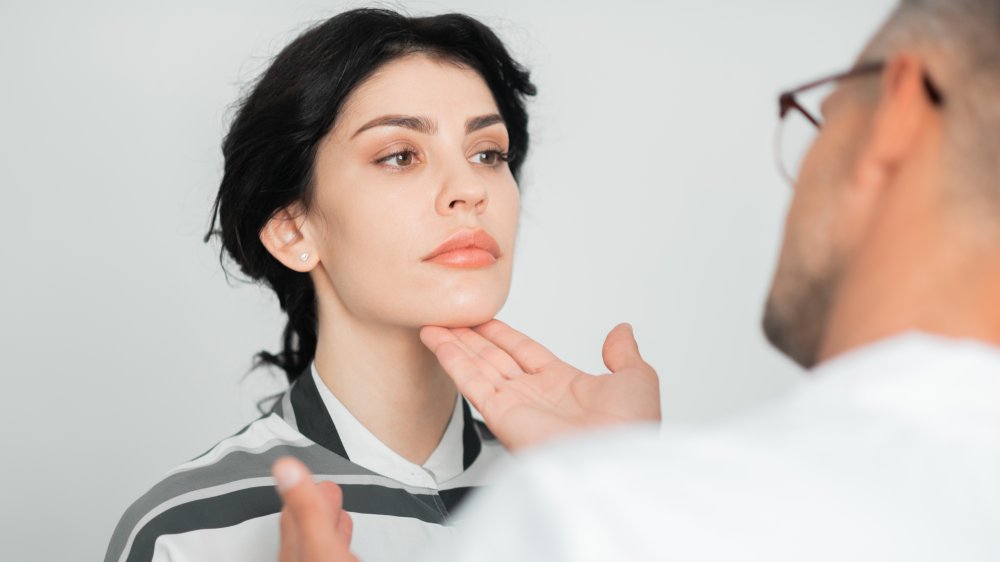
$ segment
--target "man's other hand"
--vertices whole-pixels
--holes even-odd
[[[342,507],[342,493],[339,487],[331,482],[315,483],[312,474],[304,464],[291,457],[283,457],[276,461],[272,469],[283,504],[280,523],[281,544],[279,562],[359,562],[349,550],[353,528],[352,520]]]

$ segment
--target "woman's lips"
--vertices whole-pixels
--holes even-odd
[[[451,267],[466,268],[475,268],[484,267],[494,264],[500,256],[500,248],[495,239],[482,229],[459,231],[447,239],[437,248],[425,257],[423,261]]]

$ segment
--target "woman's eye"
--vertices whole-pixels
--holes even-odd
[[[492,167],[498,166],[500,163],[508,160],[507,153],[504,153],[498,150],[487,150],[475,154],[470,160],[471,161],[476,164]]]
[[[396,152],[378,160],[379,163],[395,168],[403,168],[411,166],[414,162],[415,152],[408,150]]]

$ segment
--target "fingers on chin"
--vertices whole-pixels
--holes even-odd
[[[497,319],[493,319],[473,328],[475,332],[485,337],[489,338],[489,334],[493,333],[497,330],[507,325]]]
[[[447,331],[442,328],[430,326],[426,326],[420,329],[420,338],[423,343],[429,347],[434,347],[447,336]]]

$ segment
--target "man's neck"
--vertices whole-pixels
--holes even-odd
[[[820,354],[821,362],[847,351],[908,331],[920,331],[953,338],[974,339],[1000,346],[1000,248],[995,244],[984,244],[984,233],[957,228],[943,223],[936,226],[911,224],[911,230],[896,229],[896,236],[874,236],[846,272],[835,295]]]

